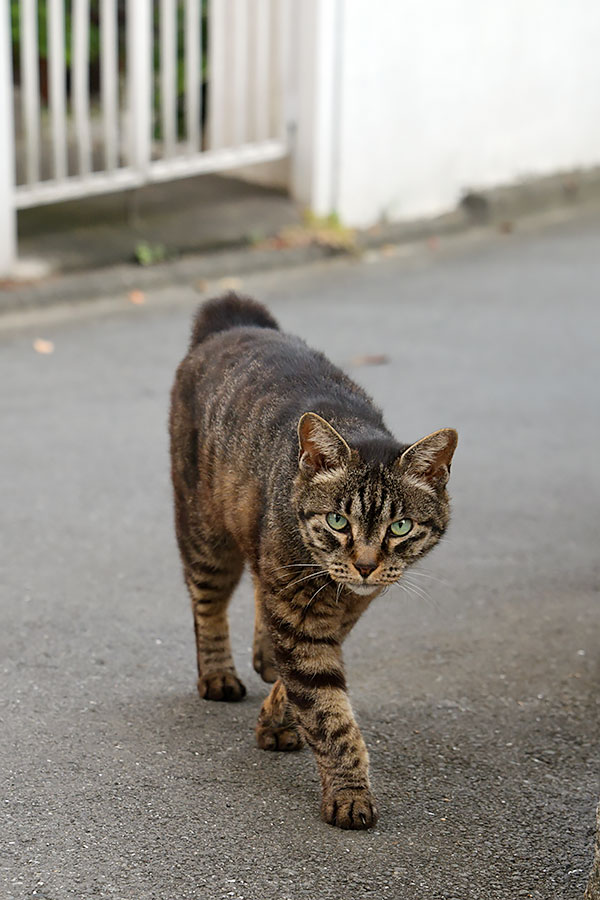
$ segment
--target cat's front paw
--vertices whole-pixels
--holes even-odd
[[[215,672],[202,676],[198,680],[198,690],[200,697],[204,699],[217,701],[236,702],[242,700],[246,694],[246,689],[244,685],[237,676],[229,672]]]
[[[321,809],[321,816],[324,821],[331,825],[345,829],[365,830],[374,826],[378,818],[378,812],[373,795],[368,789],[355,789],[347,788],[332,792],[323,798]]]

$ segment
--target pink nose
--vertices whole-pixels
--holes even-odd
[[[355,563],[355,567],[362,577],[366,578],[377,568],[377,564],[361,564]]]

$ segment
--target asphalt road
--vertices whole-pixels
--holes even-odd
[[[422,566],[416,594],[391,591],[368,612],[348,641],[346,657],[353,704],[371,753],[372,778],[382,814],[375,831],[346,833],[320,823],[318,783],[311,753],[269,754],[254,748],[253,727],[266,688],[251,669],[251,589],[245,579],[232,604],[235,655],[249,695],[239,706],[201,702],[195,691],[193,624],[180,574],[171,518],[166,419],[172,373],[186,346],[191,309],[200,297],[190,288],[156,292],[139,308],[119,299],[84,315],[0,329],[1,495],[2,540],[0,767],[3,778],[0,898],[159,900],[328,900],[386,897],[413,900],[490,900],[581,898],[591,860],[593,818],[600,768],[598,499],[600,491],[598,389],[600,374],[600,221],[597,217],[544,230],[448,245],[253,277],[243,287],[269,304],[283,325],[323,349],[374,395],[399,439],[412,441],[441,426],[455,426],[461,435],[451,481],[455,515],[447,539]],[[54,342],[53,354],[37,354],[31,346],[37,336]],[[359,356],[386,354],[382,365],[365,365]]]

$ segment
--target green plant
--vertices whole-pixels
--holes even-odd
[[[99,0],[90,0],[89,58],[91,67],[99,61],[100,54]],[[48,5],[47,0],[38,0],[37,6],[38,20],[38,56],[40,60],[48,60],[48,40],[47,35]],[[11,32],[14,58],[18,58],[20,43],[20,5],[19,0],[11,0]],[[65,26],[65,62],[67,66],[71,66],[72,54],[72,17],[71,4],[65,2],[64,16]]]
[[[149,266],[164,261],[167,255],[166,247],[162,244],[151,244],[145,241],[141,241],[136,246],[134,256],[139,265],[144,266]]]

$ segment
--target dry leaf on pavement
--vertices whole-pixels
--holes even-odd
[[[365,355],[359,356],[353,358],[352,363],[356,366],[379,365],[387,364],[389,361],[389,357],[385,354],[369,354]]]
[[[141,305],[145,303],[145,295],[143,291],[139,290],[131,290],[128,294],[128,300],[132,303],[136,305]]]
[[[40,338],[36,338],[33,343],[33,347],[36,352],[40,354],[50,354],[54,352],[54,343],[48,340]]]

